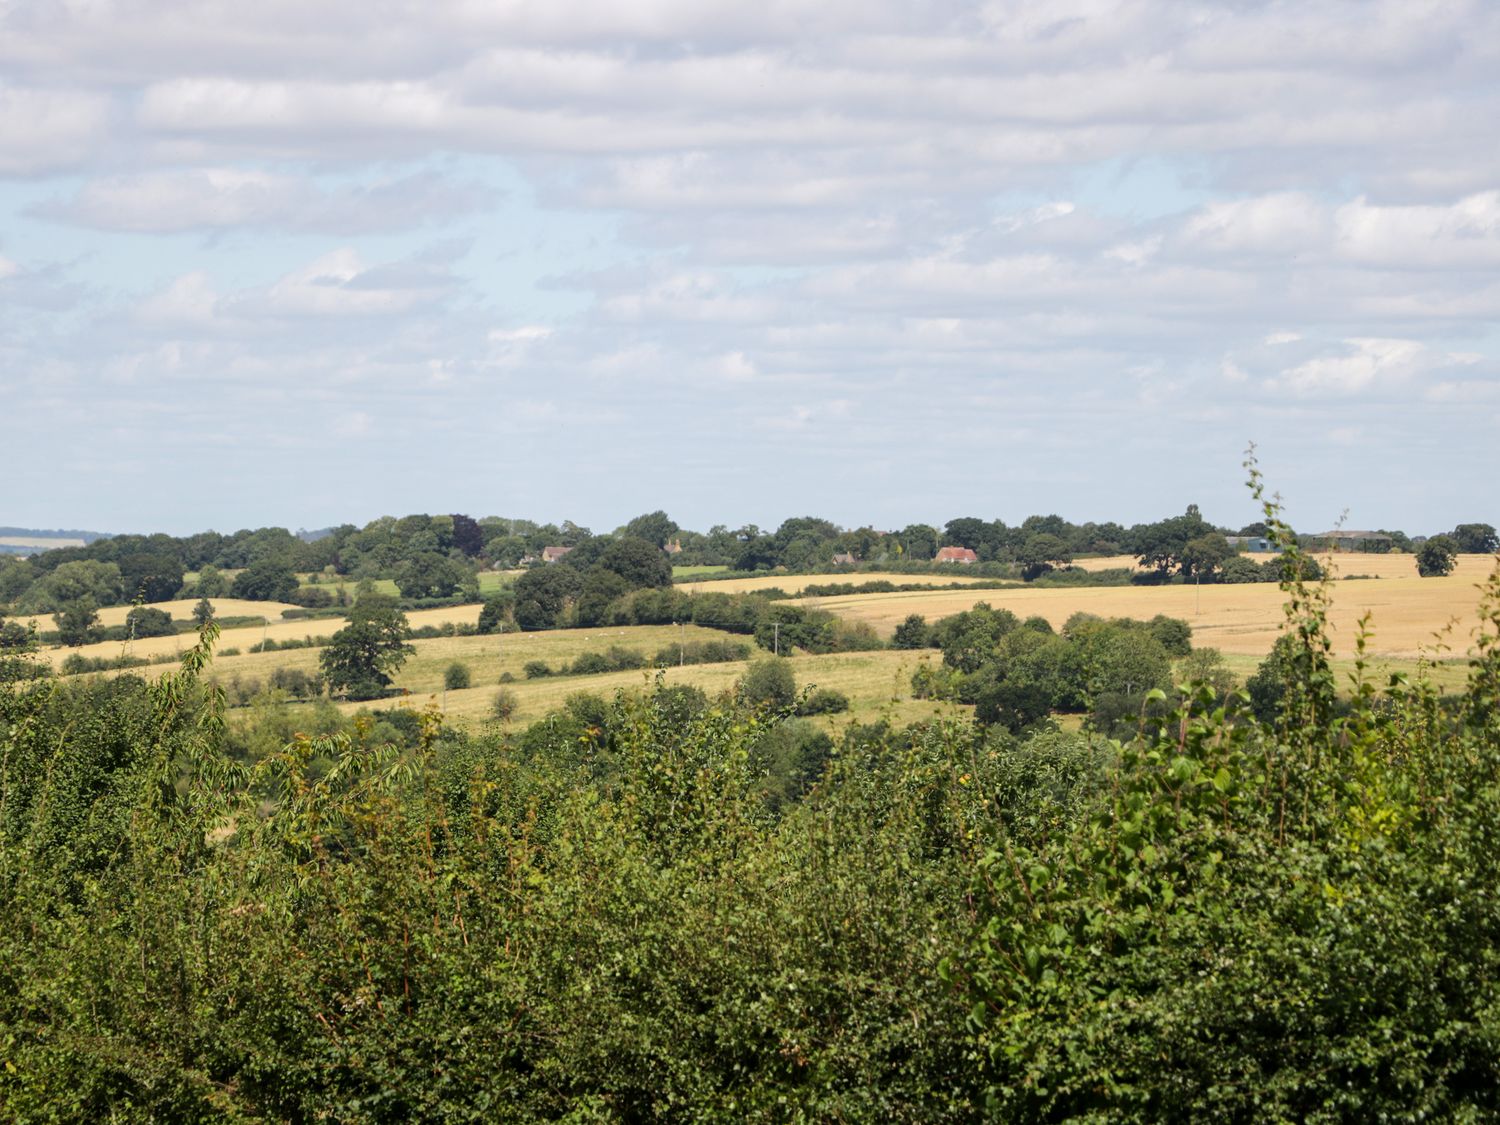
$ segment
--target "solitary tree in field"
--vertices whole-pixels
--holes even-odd
[[[380,596],[367,596],[360,599],[352,609],[347,626],[334,635],[320,658],[321,669],[332,690],[343,690],[348,697],[355,700],[380,698],[392,681],[392,675],[415,649],[405,643],[411,634],[408,620],[392,599]]]
[[[99,620],[96,602],[92,596],[87,594],[63,605],[54,616],[61,642],[69,647],[80,646],[100,639],[103,634],[98,624]]]
[[[193,609],[192,616],[200,629],[215,617],[214,607],[207,596],[201,598]]]
[[[1457,546],[1453,539],[1446,535],[1438,535],[1427,540],[1417,551],[1416,559],[1419,575],[1423,577],[1446,576],[1452,571],[1456,562]]]

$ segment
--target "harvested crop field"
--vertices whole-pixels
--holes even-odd
[[[1225,652],[1262,656],[1270,650],[1282,624],[1285,594],[1274,584],[1228,585],[1002,589],[998,590],[918,592],[801,599],[801,604],[821,607],[849,620],[865,622],[887,637],[908,614],[917,613],[931,621],[967,609],[980,600],[1023,616],[1041,615],[1058,628],[1073,614],[1080,611],[1111,617],[1148,618],[1160,613],[1185,619],[1194,627],[1193,644],[1216,647]],[[1415,657],[1451,621],[1457,622],[1447,642],[1458,654],[1466,650],[1477,619],[1477,580],[1487,573],[1469,564],[1462,575],[1425,579],[1414,576],[1366,581],[1339,581],[1332,584],[1332,634],[1336,653],[1352,654],[1357,620],[1366,610],[1373,614],[1370,652],[1393,657]]]
[[[1320,565],[1331,566],[1339,578],[1363,576],[1380,579],[1417,577],[1415,556],[1410,554],[1369,554],[1358,552],[1313,553]],[[1461,554],[1451,577],[1468,578],[1474,581],[1482,580],[1495,565],[1495,557],[1481,554]],[[1136,556],[1119,555],[1104,557],[1078,559],[1071,565],[1092,572],[1121,568],[1139,570]],[[1258,553],[1244,556],[1259,564],[1278,557],[1273,554]]]
[[[210,598],[217,617],[267,617],[273,622],[279,621],[284,611],[298,607],[285,603],[226,598]],[[148,607],[165,611],[176,621],[190,620],[198,598],[152,603]],[[103,607],[98,611],[100,624],[107,627],[123,625],[133,605]],[[54,627],[51,613],[30,615],[15,615],[7,619],[25,624],[34,618],[40,631],[47,631]]]
[[[330,617],[287,621],[274,621],[266,626],[254,625],[223,629],[216,647],[221,652],[227,648],[247,649],[265,639],[279,643],[331,636],[345,626],[344,618]],[[171,654],[179,654],[196,643],[195,633],[184,633],[171,636],[144,638],[126,644],[119,641],[106,641],[74,648],[50,647],[38,654],[57,667],[68,655],[77,654],[88,659],[114,659],[124,654],[149,660]],[[462,605],[409,612],[407,616],[412,628],[440,627],[446,624],[476,625],[480,608],[476,605]],[[215,605],[261,607],[259,613],[293,607],[265,602],[239,602],[224,598]]]
[[[965,575],[956,566],[953,573],[923,573],[915,574],[873,573],[795,574],[779,574],[693,583],[679,583],[677,588],[694,593],[709,592],[732,593],[750,592],[775,588],[794,595],[810,585],[846,584],[855,585],[877,581],[887,581],[897,585],[909,584],[942,586],[957,582],[968,583],[985,581],[981,578]]]

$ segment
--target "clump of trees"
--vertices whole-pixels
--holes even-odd
[[[1015,731],[1026,729],[1056,712],[1088,714],[1095,729],[1110,733],[1137,720],[1151,692],[1171,687],[1172,661],[1191,652],[1191,630],[1185,621],[1160,615],[1148,621],[1102,618],[1083,613],[1075,614],[1058,633],[1040,616],[1021,621],[1014,613],[980,602],[970,610],[943,619],[929,627],[918,618],[908,618],[898,630],[904,647],[934,646],[942,650],[942,666],[924,665],[913,674],[912,689],[918,698],[947,698],[975,705],[977,721]]]

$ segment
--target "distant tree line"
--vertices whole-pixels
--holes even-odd
[[[291,603],[314,609],[350,604],[344,585],[389,578],[408,603],[452,600],[479,601],[479,571],[529,566],[508,615],[521,628],[545,628],[562,617],[593,625],[610,618],[612,605],[634,590],[670,585],[673,565],[728,567],[737,572],[831,572],[860,565],[924,569],[947,547],[973,552],[978,573],[1034,580],[1049,578],[1082,555],[1132,554],[1146,572],[1134,580],[1280,581],[1280,561],[1258,562],[1232,549],[1228,529],[1211,525],[1192,504],[1181,515],[1128,527],[1114,522],[1075,524],[1057,515],[1032,516],[1015,525],[965,515],[938,527],[919,523],[886,533],[867,526],[850,530],[813,515],[787,519],[775,530],[717,525],[704,534],[682,528],[662,510],[638,516],[611,533],[598,535],[568,520],[558,524],[459,514],[382,517],[360,528],[348,523],[305,538],[280,527],[185,536],[121,535],[21,558],[0,558],[0,606],[18,614],[53,614],[60,630],[79,643],[93,636],[100,607],[183,598],[233,598]],[[1445,574],[1457,553],[1495,551],[1496,528],[1485,523],[1464,523],[1419,545],[1399,531],[1387,533],[1394,549],[1417,551],[1420,574]],[[1249,537],[1266,535],[1266,525],[1254,522],[1232,533]],[[558,567],[542,561],[548,548],[568,548]]]

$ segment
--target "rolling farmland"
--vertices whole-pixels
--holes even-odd
[[[910,584],[941,586],[956,582],[965,583],[983,582],[983,578],[964,575],[959,567],[952,567],[953,573],[904,574],[875,572],[857,572],[826,574],[771,574],[763,576],[691,583],[679,583],[676,588],[692,593],[716,592],[723,593],[743,593],[771,589],[779,589],[794,595],[810,585],[842,584],[859,585],[867,582],[887,581],[897,585]]]
[[[983,601],[1025,617],[1039,614],[1059,628],[1076,612],[1145,618],[1160,614],[1184,618],[1193,626],[1195,645],[1219,647],[1238,676],[1247,676],[1273,645],[1282,621],[1283,593],[1273,584],[1052,588],[1025,587],[916,591],[803,598],[800,604],[824,609],[850,621],[865,622],[886,636],[909,614],[918,613],[933,621]],[[440,697],[450,718],[467,724],[487,720],[503,673],[511,676],[518,706],[511,722],[536,719],[577,691],[608,693],[644,686],[654,672],[634,671],[525,680],[522,666],[537,659],[555,669],[585,654],[618,646],[641,651],[648,659],[680,641],[726,640],[748,644],[750,639],[695,626],[640,626],[419,639],[395,683],[413,706]],[[1371,576],[1368,580],[1335,581],[1331,619],[1336,656],[1349,657],[1358,617],[1373,613],[1371,655],[1393,667],[1408,667],[1451,621],[1445,656],[1462,655],[1476,620],[1477,583],[1494,563],[1488,556],[1462,556],[1454,575],[1440,579],[1418,579],[1410,556],[1342,556],[1334,560],[1343,573]],[[931,652],[875,652],[794,658],[797,681],[841,690],[850,696],[853,717],[864,722],[886,713],[899,722],[930,715],[936,705],[910,700],[910,675],[922,660],[937,659]],[[282,643],[329,636],[344,626],[341,618],[281,620],[286,604],[213,599],[220,617],[267,617],[267,623],[226,629],[220,637],[214,675],[243,683],[263,682],[277,667],[316,673],[321,652],[315,647],[247,652],[263,639]],[[689,590],[801,589],[813,583],[928,580],[935,585],[965,580],[964,574],[929,575],[786,575],[693,584]],[[46,648],[41,657],[56,666],[69,654],[108,659],[122,655],[166,661],[193,644],[191,633],[122,643],[109,641],[74,649]],[[666,681],[692,683],[711,693],[728,688],[744,671],[746,662],[667,668]],[[475,624],[478,605],[415,611],[407,615],[412,627]],[[443,671],[456,660],[468,665],[476,687],[442,693]],[[195,600],[185,599],[158,605],[180,621],[189,617]],[[130,607],[116,606],[100,612],[104,625],[122,624]],[[132,670],[151,677],[173,666],[165,662]],[[1086,560],[1096,566],[1119,565],[1128,559]],[[1439,670],[1443,682],[1459,674],[1451,668]],[[349,713],[371,704],[340,703]]]
[[[1147,618],[1160,614],[1184,618],[1194,627],[1194,645],[1216,647],[1227,653],[1263,656],[1271,649],[1283,619],[1284,594],[1276,584],[1253,584],[999,589],[893,593],[802,599],[800,603],[828,610],[849,620],[866,622],[887,637],[908,614],[923,614],[929,621],[967,609],[980,600],[1022,616],[1041,615],[1058,628],[1076,611],[1102,616]],[[1415,575],[1333,583],[1331,620],[1336,653],[1351,654],[1357,621],[1366,610],[1373,614],[1371,651],[1382,656],[1413,658],[1433,642],[1434,634],[1455,623],[1447,643],[1460,654],[1468,647],[1470,632],[1476,623],[1477,583],[1487,573],[1484,556],[1466,556],[1458,571],[1446,578],[1419,578]],[[1410,556],[1386,556],[1401,559],[1411,568]]]

